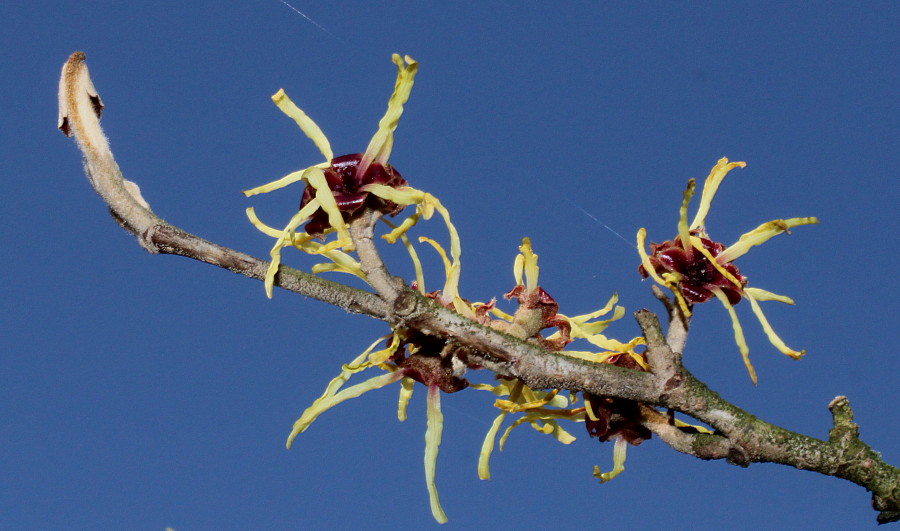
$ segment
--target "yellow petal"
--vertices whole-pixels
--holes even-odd
[[[448,520],[440,504],[435,483],[435,473],[437,456],[442,434],[443,418],[440,407],[440,390],[435,386],[430,386],[428,391],[427,404],[427,419],[425,456],[424,460],[426,481],[432,514],[436,521],[445,524]]]
[[[749,348],[746,342],[742,329],[735,311],[733,307],[729,302],[727,297],[722,290],[715,287],[712,291],[726,309],[731,319],[734,333],[735,341],[738,347],[744,362],[745,366],[754,385],[757,385],[757,376],[753,367],[749,359]]]
[[[645,341],[643,337],[639,336],[634,338],[627,343],[622,343],[615,339],[606,338],[603,334],[593,334],[585,337],[590,343],[598,347],[620,353],[624,353],[630,351],[638,345],[644,344]]]
[[[272,96],[272,100],[281,111],[294,120],[308,138],[312,140],[326,160],[330,162],[334,157],[330,144],[324,134],[315,122],[310,118],[289,99],[282,88],[276,94]]]
[[[704,228],[705,218],[708,213],[711,202],[720,184],[724,179],[728,172],[737,167],[746,168],[746,162],[737,162],[729,163],[727,158],[722,157],[712,169],[704,184],[699,207],[694,219],[690,226],[690,230],[699,229],[705,232]]]
[[[747,252],[751,247],[762,244],[771,238],[783,232],[789,232],[789,228],[802,225],[818,224],[818,219],[814,217],[797,217],[799,218],[781,219],[777,219],[764,223],[755,229],[741,236],[738,241],[723,251],[716,259],[720,263],[725,263],[733,261]]]
[[[449,274],[451,266],[451,262],[442,246],[439,243],[432,239],[421,235],[418,239],[420,243],[427,243],[432,246],[439,255],[445,268],[445,272]]]
[[[744,294],[746,299],[750,302],[753,311],[760,323],[771,344],[782,353],[794,359],[799,359],[805,354],[805,350],[797,351],[789,348],[774,331],[768,321],[754,296],[745,290]]]
[[[687,220],[687,213],[688,205],[695,191],[695,179],[690,179],[687,187],[683,195],[683,200],[679,211],[678,232],[681,244],[684,249],[690,257],[691,251],[690,236],[690,232]]]
[[[607,302],[605,306],[591,313],[567,318],[571,322],[577,323],[580,325],[584,325],[590,320],[606,314],[611,310],[615,307],[617,311],[618,312],[619,307],[614,306],[618,301],[618,297],[617,293],[614,293]]]
[[[502,410],[494,420],[484,438],[479,456],[477,471],[479,479],[486,480],[490,479],[489,462],[491,454],[493,450],[497,433],[508,412]]]
[[[562,350],[557,353],[567,356],[595,363],[603,363],[611,357],[620,353],[611,351],[605,352],[577,351],[579,350]]]
[[[407,407],[412,395],[415,381],[407,377],[401,378],[401,388],[398,403],[398,420],[402,422],[406,420],[407,416]]]
[[[605,473],[601,473],[599,467],[595,466],[593,474],[602,483],[612,480],[624,470],[624,463],[626,459],[627,443],[623,436],[617,436],[614,446],[613,457],[613,469],[609,472]]]
[[[383,164],[387,162],[392,149],[393,135],[403,111],[403,106],[408,100],[417,70],[418,64],[408,56],[402,57],[398,54],[392,54],[392,60],[397,66],[398,71],[394,91],[389,100],[387,111],[379,122],[378,129],[369,144],[358,167],[358,174],[364,175],[370,164],[374,162]]]
[[[585,405],[585,411],[587,418],[595,422],[599,420],[599,419],[594,412],[590,400],[585,399],[584,403]]]
[[[613,322],[623,317],[625,312],[623,307],[617,306],[611,318],[606,320],[602,320],[590,322],[585,322],[581,319],[585,317],[595,316],[603,310],[582,316],[571,318],[558,314],[558,316],[568,321],[571,327],[570,336],[574,338],[583,338],[600,333],[608,327]],[[557,332],[549,337],[562,335]]]
[[[758,301],[776,301],[788,304],[793,305],[794,301],[789,297],[777,294],[758,288],[746,287],[743,291],[745,295],[749,294],[753,298]]]
[[[686,301],[677,286],[677,280],[667,280],[660,276],[654,269],[646,252],[645,246],[646,234],[646,229],[640,228],[637,234],[637,247],[644,269],[651,278],[659,284],[670,289],[675,297],[685,317],[691,316],[691,312]],[[667,276],[672,277],[668,273]]]
[[[294,172],[293,172],[280,179],[258,187],[242,191],[243,194],[247,197],[263,193],[271,192],[271,191],[282,188],[288,185],[301,180],[306,170],[306,169]]]
[[[343,390],[331,396],[323,396],[304,411],[300,418],[295,422],[287,441],[287,448],[289,449],[297,435],[304,432],[317,417],[329,409],[346,400],[355,398],[369,391],[380,388],[395,382],[402,377],[402,373],[398,371],[380,375]]]
[[[560,426],[558,422],[551,420],[547,421],[547,425],[552,426],[553,430],[550,434],[559,442],[566,445],[570,444],[577,439]]]
[[[420,204],[424,202],[428,193],[407,186],[396,188],[378,183],[373,183],[360,187],[360,192],[368,192],[387,200],[402,205]],[[431,216],[424,216],[427,220]]]
[[[271,260],[264,281],[264,285],[267,297],[272,299],[272,292],[274,283],[274,279],[280,264],[281,249],[290,242],[294,242],[294,230],[301,224],[307,220],[320,206],[317,200],[313,199],[292,217],[288,224],[283,230],[281,235],[270,252]]]
[[[401,237],[407,233],[409,229],[416,225],[418,221],[421,217],[421,213],[415,212],[398,225],[396,225],[383,218],[382,221],[392,227],[392,231],[382,236],[389,244],[395,243],[397,239]]]
[[[419,217],[419,214],[413,214],[398,226],[396,226],[382,217],[381,220],[393,229],[389,234],[381,236],[386,240],[392,244],[399,238],[403,244],[413,263],[416,278],[417,290],[422,294],[426,294],[423,268],[416,250],[409,240],[405,233],[408,228],[416,223]]]
[[[515,285],[524,285],[524,263],[525,259],[522,254],[517,254],[514,260],[513,270]]]
[[[522,245],[518,248],[523,258],[523,266],[526,284],[526,290],[530,292],[538,286],[538,280],[539,268],[537,264],[538,260],[538,256],[532,250],[530,238],[525,237],[522,241]],[[517,283],[520,281],[517,278]]]
[[[332,191],[329,187],[323,171],[319,168],[313,167],[308,170],[307,175],[307,182],[315,189],[315,197],[319,203],[322,209],[328,216],[330,226],[337,231],[337,243],[331,247],[339,247],[350,252],[355,249],[350,235],[342,214],[338,207]],[[325,250],[330,250],[327,245]]]
[[[720,261],[718,257],[713,257],[710,251],[706,249],[699,237],[691,236],[690,239],[694,250],[700,252],[715,269],[735,286],[739,290],[743,289],[743,284],[720,264],[727,263],[728,262]]]
[[[684,428],[692,428],[700,433],[710,435],[714,434],[715,432],[703,426],[690,424],[680,420],[676,418],[674,422],[675,427]]]

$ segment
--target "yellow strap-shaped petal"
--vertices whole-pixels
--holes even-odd
[[[745,295],[749,294],[753,298],[758,301],[776,301],[791,305],[795,304],[793,299],[786,296],[777,294],[758,288],[747,287],[743,290]]]
[[[719,186],[724,179],[728,172],[737,167],[746,168],[746,162],[735,162],[729,163],[727,158],[722,157],[712,169],[703,186],[700,203],[698,210],[693,221],[690,226],[690,230],[699,229],[705,232],[704,228],[705,218],[708,213],[711,203]]]
[[[605,306],[591,313],[567,318],[572,324],[576,323],[580,325],[585,325],[589,321],[598,317],[606,314],[614,308],[619,299],[617,293],[613,293],[609,300],[607,302]],[[618,308],[616,308],[617,312]]]
[[[566,356],[583,360],[595,363],[603,363],[611,357],[621,353],[611,351],[607,352],[596,352],[572,350],[564,350],[562,351],[558,351],[558,353]]]
[[[731,319],[734,333],[735,341],[738,347],[746,368],[754,385],[757,385],[757,376],[753,367],[749,359],[749,348],[746,342],[739,320],[733,307],[729,302],[727,297],[721,289],[713,287],[712,291],[726,309]]]
[[[684,422],[679,419],[675,418],[674,423],[675,427],[684,428],[692,428],[700,433],[710,435],[714,434],[715,432],[703,426],[691,424]]]
[[[302,179],[307,169],[293,172],[282,178],[264,185],[247,190],[241,192],[247,197],[259,194],[266,193],[282,188]]]
[[[675,297],[685,317],[691,316],[691,312],[686,301],[677,286],[677,282],[666,280],[658,274],[652,265],[645,249],[646,229],[640,228],[637,234],[637,247],[644,269],[651,278],[659,284],[670,289]]]
[[[688,205],[695,191],[695,179],[690,179],[687,187],[683,194],[683,200],[679,210],[678,232],[683,249],[691,256],[690,231],[687,221],[687,213]]]
[[[275,244],[270,252],[271,261],[264,280],[264,285],[267,297],[272,299],[272,293],[274,282],[274,278],[280,264],[281,249],[286,245],[294,241],[294,231],[299,225],[308,220],[319,207],[318,200],[314,198],[291,218],[288,224],[283,230],[282,234]]]
[[[306,180],[315,190],[315,197],[322,209],[328,215],[329,225],[337,231],[337,241],[331,245],[326,245],[323,251],[339,247],[347,251],[354,251],[354,246],[350,235],[342,214],[338,207],[333,194],[329,187],[323,171],[317,167],[313,167],[308,169]]]
[[[805,354],[805,350],[797,351],[789,348],[774,331],[761,309],[758,303],[753,295],[749,293],[745,293],[745,297],[750,303],[753,311],[760,323],[771,344],[782,353],[794,359],[799,359]]]
[[[421,213],[415,212],[398,225],[396,225],[383,218],[382,221],[392,227],[392,231],[382,236],[389,244],[395,243],[397,239],[408,233],[409,229],[416,225],[418,221],[421,217]]]
[[[407,417],[407,407],[412,395],[415,381],[407,377],[401,378],[401,388],[398,401],[398,420],[401,422],[405,421]]]
[[[538,286],[538,277],[539,273],[538,260],[538,255],[533,252],[530,239],[526,237],[522,241],[522,245],[519,246],[520,256],[522,256],[522,268],[524,272],[526,290],[530,292]],[[517,284],[521,283],[519,278],[516,279]],[[516,261],[517,265],[519,261],[517,255]]]
[[[418,214],[413,214],[398,226],[383,218],[379,219],[393,229],[390,234],[381,236],[386,240],[392,244],[399,238],[403,244],[413,263],[418,291],[422,294],[426,294],[423,268],[417,252],[405,233],[409,226],[414,225],[418,218]],[[411,223],[409,219],[414,219]]]
[[[308,138],[312,140],[326,160],[330,162],[334,157],[330,144],[326,137],[317,124],[292,102],[282,88],[271,98],[278,108],[288,116],[294,120]]]
[[[355,398],[369,391],[380,388],[395,382],[402,377],[402,373],[399,371],[380,375],[343,390],[320,401],[316,401],[313,405],[306,409],[299,419],[295,422],[287,441],[287,448],[289,449],[297,435],[305,431],[318,416],[329,409],[346,400]]]
[[[399,54],[392,54],[392,60],[397,66],[397,76],[394,91],[389,100],[387,111],[379,122],[378,129],[372,138],[358,166],[358,174],[364,175],[370,164],[374,162],[383,164],[387,162],[392,150],[393,140],[393,134],[397,127],[400,118],[403,112],[403,106],[408,100],[413,84],[418,65],[409,55],[402,58]]]
[[[719,263],[725,263],[733,261],[747,252],[751,247],[762,244],[771,238],[784,232],[789,232],[789,228],[802,225],[818,224],[818,219],[814,217],[798,217],[787,219],[777,219],[764,223],[755,229],[741,236],[738,241],[726,249],[716,258]]]
[[[508,413],[502,410],[494,420],[484,438],[480,452],[477,470],[479,478],[483,480],[490,480],[489,461],[495,444],[496,436],[503,421]]]
[[[742,290],[743,286],[741,282],[724,268],[721,264],[728,262],[718,260],[718,257],[713,257],[710,251],[705,248],[700,238],[692,235],[690,238],[694,250],[700,252],[715,269],[735,286],[738,291]]]
[[[435,483],[435,473],[437,457],[442,434],[443,418],[440,407],[440,390],[435,386],[429,386],[426,409],[427,413],[426,444],[424,461],[426,482],[432,514],[436,521],[445,524],[448,520],[440,504]]]
[[[595,465],[593,475],[603,483],[608,482],[625,470],[624,464],[626,459],[627,443],[625,439],[620,434],[616,439],[614,446],[613,457],[613,469],[609,472],[605,473],[601,473],[599,467]]]

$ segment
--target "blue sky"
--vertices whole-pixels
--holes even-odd
[[[737,262],[752,284],[795,298],[794,308],[768,303],[767,316],[789,345],[808,350],[802,361],[788,359],[769,346],[745,305],[738,305],[760,381],[754,389],[732,342],[727,314],[714,304],[699,308],[685,355],[686,366],[722,395],[769,422],[823,438],[831,420],[825,405],[836,395],[848,395],[865,441],[899,464],[897,320],[897,227],[898,109],[897,2],[603,3],[294,2],[318,27],[276,0],[252,2],[6,2],[0,8],[3,121],[0,164],[8,200],[2,212],[5,275],[0,356],[0,527],[7,529],[270,529],[425,528],[433,526],[423,479],[424,392],[417,390],[406,423],[395,420],[396,388],[381,390],[327,412],[286,452],[283,443],[292,423],[344,364],[387,330],[384,324],[280,291],[267,301],[260,283],[183,258],[148,255],[113,222],[83,176],[76,146],[55,130],[58,69],[71,52],[82,49],[106,107],[103,123],[125,177],[137,182],[156,213],[183,229],[257,256],[265,256],[272,242],[247,223],[243,210],[252,204],[266,220],[286,220],[299,199],[300,188],[250,200],[239,192],[320,160],[315,148],[268,99],[280,87],[321,126],[338,154],[364,150],[393,88],[392,52],[409,54],[421,63],[418,78],[398,130],[391,162],[412,185],[437,195],[450,210],[463,241],[462,295],[479,301],[499,296],[512,286],[511,266],[521,237],[529,235],[540,258],[542,284],[570,315],[592,311],[616,291],[627,310],[660,309],[636,274],[635,231],[644,226],[656,242],[673,237],[681,193],[688,178],[703,178],[722,155],[749,163],[726,178],[707,222],[712,236],[727,243],[769,219],[815,215],[822,223],[774,239]],[[740,468],[679,455],[655,439],[629,451],[625,474],[602,486],[590,475],[593,465],[609,468],[612,448],[575,427],[576,442],[567,447],[523,427],[492,460],[492,481],[478,481],[475,463],[482,438],[495,414],[488,396],[471,390],[444,397],[445,425],[436,478],[450,527],[512,529],[548,527],[867,529],[875,526],[867,492],[847,482],[773,465]],[[621,339],[635,335],[638,328],[628,316],[608,331]],[[308,270],[313,261],[292,253],[286,263]],[[443,235],[437,222],[425,234]]]

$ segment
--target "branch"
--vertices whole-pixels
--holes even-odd
[[[183,256],[221,267],[257,280],[263,280],[269,263],[208,241],[171,225],[152,212],[150,205],[142,198],[138,185],[123,178],[99,122],[103,106],[89,76],[84,52],[74,52],[63,66],[59,92],[59,129],[67,136],[73,135],[83,155],[85,172],[94,189],[106,203],[114,219],[127,231],[136,237],[139,244],[150,253],[173,254]],[[274,284],[289,291],[340,307],[349,312],[365,314],[378,319],[385,319],[389,313],[387,304],[376,295],[281,265]]]
[[[846,397],[838,396],[828,406],[833,416],[833,427],[826,442],[769,424],[726,401],[687,371],[665,342],[657,316],[643,309],[635,314],[647,340],[649,361],[668,368],[673,363],[677,364],[674,375],[666,379],[666,387],[656,404],[685,413],[714,427],[718,431],[713,435],[676,433],[644,408],[644,424],[674,449],[704,459],[725,459],[730,463],[745,467],[754,462],[776,463],[850,480],[872,492],[873,508],[879,512],[878,523],[900,521],[900,470],[884,462],[878,453],[859,439],[858,426],[852,422],[852,412]]]
[[[653,290],[668,312],[668,332],[664,335],[657,316],[644,309],[635,314],[647,343],[646,355],[651,372],[583,361],[554,352],[468,319],[409,288],[401,279],[391,276],[378,255],[373,239],[373,227],[379,214],[370,211],[350,224],[362,270],[377,293],[356,289],[281,265],[274,280],[277,287],[387,322],[393,327],[411,328],[423,334],[453,341],[469,366],[478,365],[497,374],[517,378],[533,389],[562,389],[639,402],[641,422],[675,450],[704,459],[724,459],[744,467],[753,462],[773,462],[850,480],[873,492],[873,503],[881,523],[900,520],[900,471],[882,461],[879,455],[859,439],[847,398],[838,396],[829,406],[835,421],[827,442],[785,430],[762,421],[726,401],[695,378],[680,362],[687,336],[688,318],[657,289]],[[89,77],[83,52],[74,52],[63,67],[60,83],[60,129],[68,136],[72,134],[83,154],[86,177],[107,205],[114,219],[150,253],[175,254],[204,262],[263,281],[269,263],[187,233],[159,218],[142,197],[138,185],[124,179],[98,122],[103,106]],[[659,412],[654,406],[682,412],[717,429],[711,435],[676,427],[669,416]]]

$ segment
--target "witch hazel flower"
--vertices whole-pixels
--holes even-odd
[[[330,143],[318,125],[291,101],[282,89],[271,98],[278,108],[297,123],[303,133],[313,141],[325,160],[267,184],[243,192],[247,197],[277,190],[298,182],[306,184],[297,210],[283,229],[276,229],[260,221],[252,207],[247,209],[248,218],[255,227],[277,240],[270,253],[271,259],[264,284],[267,296],[271,298],[275,275],[281,262],[281,250],[286,247],[292,247],[309,254],[326,256],[332,262],[313,266],[313,272],[333,271],[349,273],[366,280],[358,262],[349,253],[355,250],[347,224],[366,211],[375,211],[393,217],[409,205],[416,205],[416,213],[398,226],[394,239],[422,218],[429,220],[435,211],[441,214],[451,234],[451,251],[454,261],[456,280],[459,272],[459,242],[456,230],[450,222],[449,213],[434,196],[408,186],[406,181],[388,161],[392,150],[395,131],[412,88],[418,65],[411,57],[394,54],[391,59],[397,67],[397,78],[386,112],[379,122],[377,130],[363,153],[334,156]],[[336,236],[334,240],[323,243],[314,240],[324,240],[333,232]]]
[[[743,235],[730,247],[711,239],[706,229],[705,220],[718,187],[732,169],[747,166],[744,162],[730,162],[722,157],[712,169],[704,184],[698,209],[692,223],[688,224],[687,217],[688,205],[695,192],[695,181],[691,179],[685,192],[680,210],[677,236],[660,244],[651,243],[649,255],[645,249],[646,230],[642,228],[637,233],[637,246],[642,262],[638,269],[643,278],[651,277],[659,284],[671,290],[681,311],[686,317],[690,316],[694,304],[704,303],[715,298],[723,305],[731,318],[736,342],[752,382],[757,384],[757,376],[749,358],[749,348],[745,340],[734,306],[743,299],[748,300],[754,313],[772,345],[782,353],[798,360],[806,352],[790,349],[776,334],[760,308],[759,301],[777,301],[793,305],[793,299],[749,286],[748,281],[733,262],[754,247],[781,233],[789,233],[792,227],[819,223],[816,217],[801,217],[772,220]]]
[[[308,407],[294,424],[287,441],[287,448],[290,449],[296,437],[307,430],[322,413],[347,400],[358,397],[368,392],[399,382],[400,386],[397,415],[400,421],[406,420],[406,411],[416,381],[425,384],[427,388],[426,409],[427,424],[425,438],[425,478],[433,517],[440,523],[448,522],[440,503],[435,483],[436,462],[443,429],[443,417],[440,404],[440,393],[458,391],[468,386],[468,382],[459,376],[460,368],[453,365],[450,357],[438,355],[445,347],[434,342],[419,342],[407,336],[404,331],[394,331],[392,334],[378,339],[350,363],[343,365],[341,373],[330,382],[321,396]],[[344,386],[353,375],[377,367],[385,372],[349,387]],[[384,348],[375,350],[384,341]]]
[[[603,482],[609,481],[623,471],[627,444],[637,445],[650,437],[650,432],[640,424],[641,416],[637,404],[631,401],[583,395],[583,405],[578,405],[580,399],[576,392],[564,397],[558,390],[545,391],[532,389],[519,380],[499,377],[497,384],[472,384],[473,388],[488,391],[499,397],[494,404],[500,411],[484,438],[478,464],[478,474],[481,479],[490,479],[489,461],[495,445],[502,450],[512,430],[520,425],[529,425],[539,433],[550,435],[563,444],[570,444],[576,438],[561,426],[561,421],[584,422],[589,434],[602,442],[614,440],[613,469],[602,474],[597,466],[593,474]],[[610,323],[624,317],[625,309],[617,305],[618,297],[614,294],[603,308],[589,314],[568,317],[558,312],[559,305],[538,283],[539,267],[529,239],[524,237],[514,264],[515,287],[504,297],[517,301],[519,306],[513,315],[507,315],[491,306],[490,313],[502,319],[489,322],[490,326],[535,344],[554,353],[594,363],[610,364],[637,370],[649,370],[645,357],[634,349],[644,344],[644,337],[636,337],[624,343],[601,334]],[[602,351],[563,350],[576,339],[586,340]],[[516,414],[521,414],[503,432],[497,444],[496,439],[506,418]],[[540,331],[556,327],[556,332],[545,336]],[[606,319],[598,319],[611,313]]]

